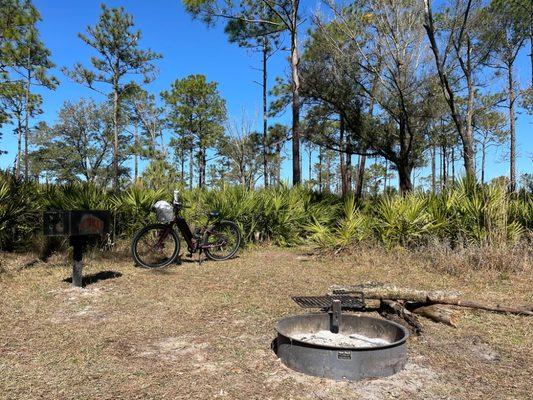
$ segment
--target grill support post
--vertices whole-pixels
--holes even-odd
[[[83,260],[82,262],[84,240],[82,237],[76,236],[70,236],[70,243],[73,248],[73,259],[72,282],[73,287],[83,287]]]
[[[336,299],[332,301],[331,320],[330,332],[337,334],[340,330],[341,321],[342,317],[341,312],[341,301]]]

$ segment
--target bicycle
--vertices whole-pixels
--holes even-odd
[[[220,261],[232,258],[237,252],[241,242],[241,236],[239,228],[234,222],[225,220],[218,220],[220,213],[216,211],[207,213],[207,222],[202,228],[197,228],[193,234],[187,222],[181,215],[181,211],[186,207],[179,200],[179,193],[175,191],[172,205],[164,201],[157,202],[154,206],[159,223],[150,224],[140,229],[134,236],[131,247],[133,258],[137,265],[146,268],[162,268],[174,262],[179,256],[181,245],[179,237],[174,227],[178,228],[187,245],[190,258],[194,253],[198,253],[200,263],[202,251],[211,260]]]

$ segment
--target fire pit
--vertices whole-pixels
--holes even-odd
[[[358,380],[366,378],[383,377],[392,375],[403,369],[407,360],[406,341],[409,335],[405,328],[391,321],[370,317],[341,313],[341,300],[331,299],[328,312],[307,314],[287,317],[279,321],[276,326],[277,335],[277,355],[285,365],[294,370],[311,375],[339,380]]]

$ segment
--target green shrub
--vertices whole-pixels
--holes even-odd
[[[31,236],[41,228],[39,215],[40,207],[38,196],[38,189],[36,185],[30,184],[7,174],[0,174],[0,249],[7,250],[13,250],[31,245]]]
[[[464,181],[452,188],[436,195],[418,192],[403,196],[392,194],[368,198],[358,204],[353,197],[342,199],[334,195],[314,192],[306,187],[289,188],[285,185],[253,191],[237,186],[224,186],[215,190],[182,190],[182,200],[185,205],[184,216],[192,225],[205,223],[207,210],[219,210],[222,218],[235,221],[241,229],[245,243],[268,242],[281,246],[291,246],[310,242],[319,248],[337,252],[362,242],[375,240],[388,246],[411,246],[424,244],[431,240],[458,245],[500,245],[513,244],[524,238],[530,238],[533,227],[533,197],[529,194],[509,195],[506,188],[498,184],[482,185]],[[43,210],[58,209],[104,209],[113,213],[113,234],[128,241],[137,229],[156,219],[150,208],[158,200],[170,200],[173,196],[167,190],[154,190],[136,184],[121,192],[107,191],[93,185],[79,183],[67,185],[41,185],[16,179],[6,173],[0,175],[0,249],[9,250],[23,247],[32,243],[41,230],[41,214]]]

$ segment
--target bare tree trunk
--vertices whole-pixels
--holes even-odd
[[[385,167],[384,182],[383,193],[385,194],[387,191],[387,184],[388,174],[389,166],[389,162],[386,158],[385,163]]]
[[[22,155],[22,135],[23,129],[21,119],[21,115],[20,112],[17,116],[17,158],[15,166],[15,175],[17,178],[20,177],[20,167]]]
[[[319,192],[322,192],[323,190],[323,174],[322,167],[323,159],[322,146],[319,146],[319,154],[318,173],[318,180]]]
[[[193,187],[193,183],[194,167],[194,157],[192,145],[191,148],[189,150],[189,187],[192,191]]]
[[[263,165],[264,187],[268,187],[269,183],[268,178],[268,160],[267,131],[268,127],[267,104],[267,72],[268,40],[266,36],[263,39],[262,58],[263,70],[262,68],[263,76],[262,86],[263,92],[262,94],[263,98],[263,134],[262,138],[263,152]]]
[[[328,157],[326,157],[326,181],[325,183],[326,187],[326,191],[331,192],[331,159],[328,155]]]
[[[134,159],[134,183],[138,182],[137,181],[138,175],[138,150],[139,152],[138,145],[138,123],[139,122],[135,121],[134,126],[134,144],[135,148]]]
[[[533,89],[533,3],[531,4],[530,15],[529,31],[530,49],[530,58],[531,78],[531,86]]]
[[[516,189],[516,127],[515,104],[516,97],[513,70],[513,63],[511,62],[507,64],[508,72],[508,86],[509,108],[509,117],[510,139],[510,191],[515,193]]]
[[[347,185],[347,181],[346,164],[345,160],[346,156],[345,150],[346,146],[345,133],[344,121],[341,115],[339,122],[339,136],[340,134],[339,143],[340,147],[339,158],[339,162],[341,182],[341,194],[343,197],[347,195],[348,190]]]
[[[456,186],[455,185],[455,145],[452,145],[451,150],[451,169],[452,167],[451,174],[451,179],[452,187]]]
[[[366,155],[359,155],[359,159],[357,173],[357,179],[355,185],[355,198],[360,199],[362,195],[364,182],[364,175],[366,160]],[[375,74],[372,85],[370,102],[368,112],[370,117],[374,116],[373,115],[375,100],[374,100],[378,86],[379,80],[379,74]],[[377,71],[381,71],[382,69],[381,59],[378,63]]]
[[[432,12],[431,0],[424,0],[425,23],[424,25],[434,56],[436,66],[439,77],[441,87],[448,105],[450,109],[452,118],[456,127],[457,131],[461,138],[463,148],[464,164],[467,177],[473,180],[476,178],[474,163],[473,138],[471,134],[471,123],[467,122],[466,129],[455,98],[455,94],[450,83],[442,61],[440,56],[435,34],[435,30]],[[473,95],[472,79],[471,72],[467,75],[469,95]],[[465,15],[468,15],[468,9]],[[464,23],[467,23],[465,17]],[[469,116],[466,117],[468,122]],[[468,52],[472,51],[469,48]]]
[[[362,195],[364,182],[364,175],[366,160],[366,155],[360,155],[359,158],[357,173],[357,177],[355,191],[355,197],[356,199],[360,199]]]
[[[115,83],[113,94],[113,133],[114,137],[113,144],[113,188],[117,190],[119,182],[118,153],[118,112],[119,114],[118,105],[118,87]]]
[[[481,171],[481,183],[484,184],[485,182],[485,176],[486,150],[486,145],[485,140],[482,144],[482,152]]]
[[[292,81],[292,149],[293,185],[297,185],[301,184],[300,148],[300,124],[299,120],[300,110],[300,98],[299,94],[300,88],[299,64],[300,60],[298,48],[297,34],[298,24],[298,16],[299,0],[292,0],[291,31],[291,59]]]
[[[183,149],[181,151],[180,163],[181,165],[181,181],[184,186],[185,184],[184,168],[185,162],[185,153]]]
[[[446,189],[448,185],[448,155],[446,152],[446,146],[444,143],[442,146],[442,157],[441,161],[442,173],[442,189]]]
[[[352,155],[349,151],[346,155],[346,184],[347,192],[350,193],[352,189]]]
[[[309,164],[308,167],[308,176],[309,181],[312,181],[312,152],[313,150],[311,146],[309,146],[308,153]]]
[[[433,194],[437,193],[436,192],[436,150],[434,145],[432,145],[431,148],[431,189]]]
[[[29,174],[29,156],[28,158],[29,150],[29,125],[30,103],[30,89],[31,77],[31,73],[28,69],[26,88],[25,93],[25,112],[24,133],[25,141],[24,148],[24,164],[25,168],[24,175],[25,180],[28,180]]]
[[[199,163],[198,170],[199,168],[198,185],[200,189],[204,187],[205,182],[206,160],[205,148],[201,147],[200,148],[198,154],[198,159]]]
[[[475,89],[473,81],[473,76],[471,62],[471,56],[473,49],[473,47],[469,38],[467,40],[467,70],[466,77],[467,81],[468,97],[467,106],[464,138],[463,143],[464,141],[465,168],[467,162],[471,164],[471,169],[473,173],[471,178],[476,179],[475,156],[475,150],[473,136],[473,119],[475,95]]]

